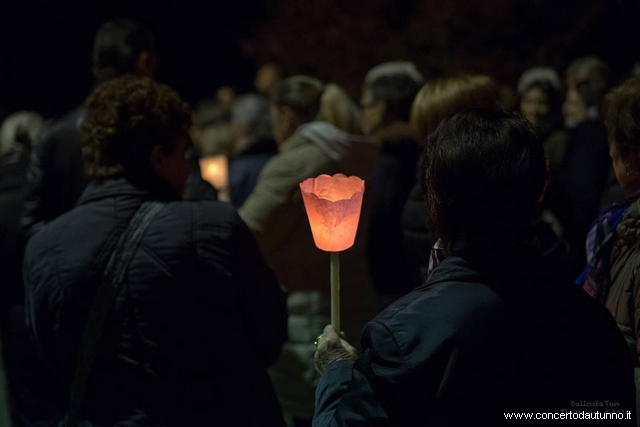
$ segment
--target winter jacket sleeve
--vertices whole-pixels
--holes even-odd
[[[399,382],[406,373],[406,369],[401,351],[388,328],[380,322],[370,322],[363,333],[362,345],[364,349],[362,355],[356,362],[338,361],[330,364],[321,376],[316,392],[316,411],[314,419],[314,426],[322,427],[329,426],[390,426],[390,415],[385,408],[389,404],[393,405],[393,386]]]

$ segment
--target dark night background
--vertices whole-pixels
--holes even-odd
[[[535,65],[550,65],[562,72],[570,60],[578,55],[595,54],[606,60],[621,78],[626,76],[640,56],[638,49],[640,31],[638,2],[633,0],[367,0],[234,0],[199,2],[190,0],[153,2],[88,0],[84,2],[65,2],[25,1],[6,8],[0,30],[1,41],[0,101],[6,113],[20,109],[36,110],[48,118],[59,115],[83,101],[91,85],[91,46],[94,33],[101,22],[113,17],[130,17],[147,23],[157,35],[159,48],[159,80],[174,86],[190,104],[211,96],[220,85],[232,85],[240,92],[251,90],[255,70],[261,62],[275,60],[282,65],[286,74],[306,73],[341,84],[356,98],[366,69],[380,62],[402,59],[415,61],[427,78],[468,71],[487,72],[505,84],[514,85],[523,69]]]

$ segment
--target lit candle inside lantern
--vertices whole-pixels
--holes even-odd
[[[204,157],[199,160],[202,179],[208,182],[219,191],[226,191],[228,186],[228,161],[227,156],[221,155],[212,156]]]
[[[318,248],[331,253],[331,322],[336,332],[340,333],[339,274],[339,260],[338,253],[353,246],[360,216],[364,189],[364,181],[358,177],[354,176],[348,177],[342,174],[330,175],[321,175],[315,178],[310,178],[300,183],[300,187],[315,243]]]

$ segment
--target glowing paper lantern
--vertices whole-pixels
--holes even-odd
[[[301,190],[305,207],[310,224],[315,244],[320,249],[331,253],[331,311],[332,325],[336,331],[340,333],[339,276],[339,260],[338,253],[353,246],[361,212],[364,189],[364,181],[358,177],[354,176],[348,177],[342,174],[330,175],[321,175],[315,178],[310,178],[299,184]]]
[[[223,191],[227,189],[228,185],[228,161],[227,156],[221,155],[212,156],[204,157],[199,160],[202,179],[208,182],[218,190]]]
[[[341,173],[333,176],[321,175],[316,178],[309,178],[300,184],[304,202],[316,246],[322,250],[329,252],[337,252],[345,250],[353,246],[360,216],[364,189],[364,181],[356,176],[347,177]]]

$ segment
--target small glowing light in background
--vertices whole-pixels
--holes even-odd
[[[212,156],[204,157],[199,159],[202,179],[208,182],[219,191],[226,191],[228,187],[228,160],[227,156],[221,155]]]

